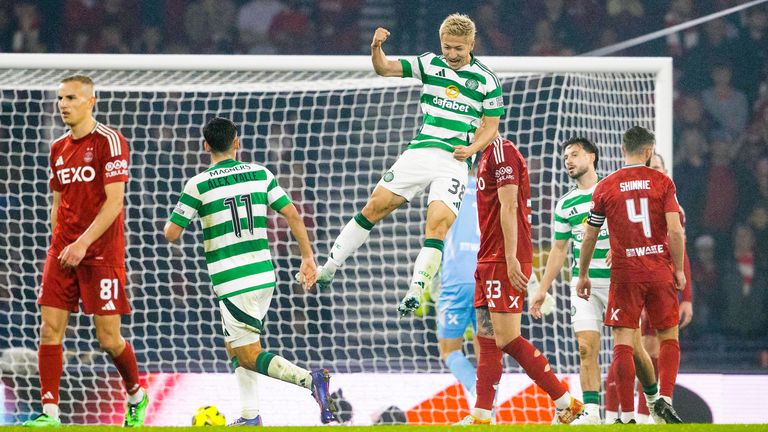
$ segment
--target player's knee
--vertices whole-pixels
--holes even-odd
[[[115,334],[110,332],[97,332],[97,339],[102,350],[108,353],[113,357],[118,356],[122,352],[125,347],[125,342],[119,334]]]
[[[57,345],[62,343],[64,334],[66,329],[66,324],[62,325],[58,323],[44,319],[41,326],[41,344],[48,345]]]
[[[241,347],[235,348],[234,351],[240,365],[244,367],[249,370],[256,371],[256,361],[259,355],[263,350],[259,344],[252,344]]]
[[[581,362],[583,365],[586,361],[588,363],[592,361],[592,358],[595,351],[593,347],[589,344],[580,341],[578,349]]]
[[[395,208],[390,208],[387,206],[385,201],[377,198],[370,199],[361,212],[364,217],[372,223],[376,223],[388,215]]]
[[[657,334],[660,341],[663,341],[672,339],[677,340],[679,332],[677,326],[674,326],[667,329],[658,330]]]

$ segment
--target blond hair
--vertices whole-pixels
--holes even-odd
[[[90,97],[95,95],[94,88],[94,82],[89,76],[81,74],[77,74],[75,75],[71,75],[64,78],[59,82],[61,83],[74,82],[78,82],[84,85],[88,86],[89,93]]]
[[[74,82],[73,81],[92,86],[94,86],[94,82],[89,76],[80,74],[78,75],[74,75],[68,76],[62,79],[60,83],[72,82]]]
[[[475,38],[476,30],[475,23],[466,15],[458,13],[454,13],[445,18],[440,27],[439,34],[441,37],[445,35],[452,36],[465,37],[473,41]]]

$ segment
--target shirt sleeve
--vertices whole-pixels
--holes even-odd
[[[110,135],[107,138],[108,145],[103,149],[102,165],[103,181],[104,185],[111,183],[120,182],[128,183],[129,177],[129,162],[130,158],[128,145],[126,140],[122,134],[116,133],[114,136]]]
[[[524,167],[519,165],[513,145],[508,144],[499,146],[494,150],[494,154],[491,159],[495,182],[497,187],[500,187],[509,184],[518,185],[522,174],[521,172]]]
[[[676,197],[676,188],[673,181],[670,179],[668,179],[668,186],[665,192],[664,201],[664,212],[667,213],[673,212],[677,213],[681,212],[679,204]]]
[[[52,146],[49,158],[50,175],[49,184],[51,190],[58,192],[62,192],[62,186],[56,174],[54,162],[55,154],[54,148]]]
[[[486,94],[483,103],[483,115],[489,117],[499,117],[503,116],[505,111],[501,85],[498,79],[495,75],[491,75],[492,81],[488,84],[492,86]]]
[[[559,204],[555,210],[553,220],[554,218],[554,240],[570,240],[572,236],[572,230],[567,218],[562,214],[561,209]]]
[[[602,191],[604,183],[600,182],[595,189],[592,196],[591,207],[587,221],[588,224],[594,227],[602,227],[606,219],[605,212],[605,206],[603,196],[603,191]]]
[[[429,53],[425,53],[417,57],[409,59],[399,59],[403,70],[402,75],[403,78],[414,78],[423,82],[424,76],[424,65],[429,62],[429,57],[433,54]]]
[[[268,170],[266,170],[268,183],[267,196],[268,203],[273,210],[278,212],[287,205],[292,203],[289,197],[278,183],[273,174]]]
[[[172,213],[169,221],[183,228],[187,227],[197,214],[202,204],[196,185],[191,179],[185,186],[184,190],[179,198],[179,200]]]

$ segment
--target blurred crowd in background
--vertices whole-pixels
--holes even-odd
[[[744,3],[732,0],[674,0],[668,1],[612,0],[473,1],[383,0],[45,0],[34,1],[6,0],[0,2],[0,52],[41,53],[242,54],[368,54],[371,36],[378,25],[388,28],[392,34],[384,48],[388,54],[416,54],[427,51],[439,52],[438,25],[447,14],[456,11],[469,14],[479,26],[475,54],[499,56],[566,56],[580,54]],[[674,161],[666,162],[673,165],[679,200],[686,211],[689,254],[692,262],[695,299],[693,325],[683,333],[683,339],[696,340],[713,335],[735,336],[756,342],[754,353],[768,348],[768,198],[768,7],[760,5],[646,43],[612,55],[673,56],[675,67]]]

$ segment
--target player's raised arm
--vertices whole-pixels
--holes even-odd
[[[300,278],[303,288],[307,291],[315,284],[317,277],[317,266],[314,257],[313,251],[305,225],[295,206],[291,203],[284,206],[279,212],[286,220],[293,235],[299,245],[302,261],[300,268]]]
[[[104,189],[106,197],[104,202],[94,220],[82,235],[74,242],[63,249],[58,257],[63,267],[76,267],[84,257],[89,246],[100,237],[112,224],[121,212],[123,207],[125,184],[124,182],[115,182],[104,185]]]
[[[517,218],[518,206],[517,202],[518,186],[514,184],[506,184],[498,189],[498,195],[500,206],[500,223],[504,238],[504,251],[507,264],[507,270],[509,279],[512,284],[519,292],[523,292],[527,286],[528,279],[522,271],[520,263],[517,258],[517,251],[518,229]]]
[[[375,31],[371,45],[371,53],[372,63],[375,71],[378,75],[386,77],[402,77],[403,69],[401,62],[398,60],[391,60],[387,58],[382,48],[382,44],[386,41],[391,32],[379,26]]]
[[[680,222],[679,211],[673,212],[666,212],[665,215],[668,231],[668,242],[671,256],[675,272],[675,283],[678,290],[684,290],[686,283],[686,278],[684,270],[684,258],[685,252],[684,235],[684,231]]]

